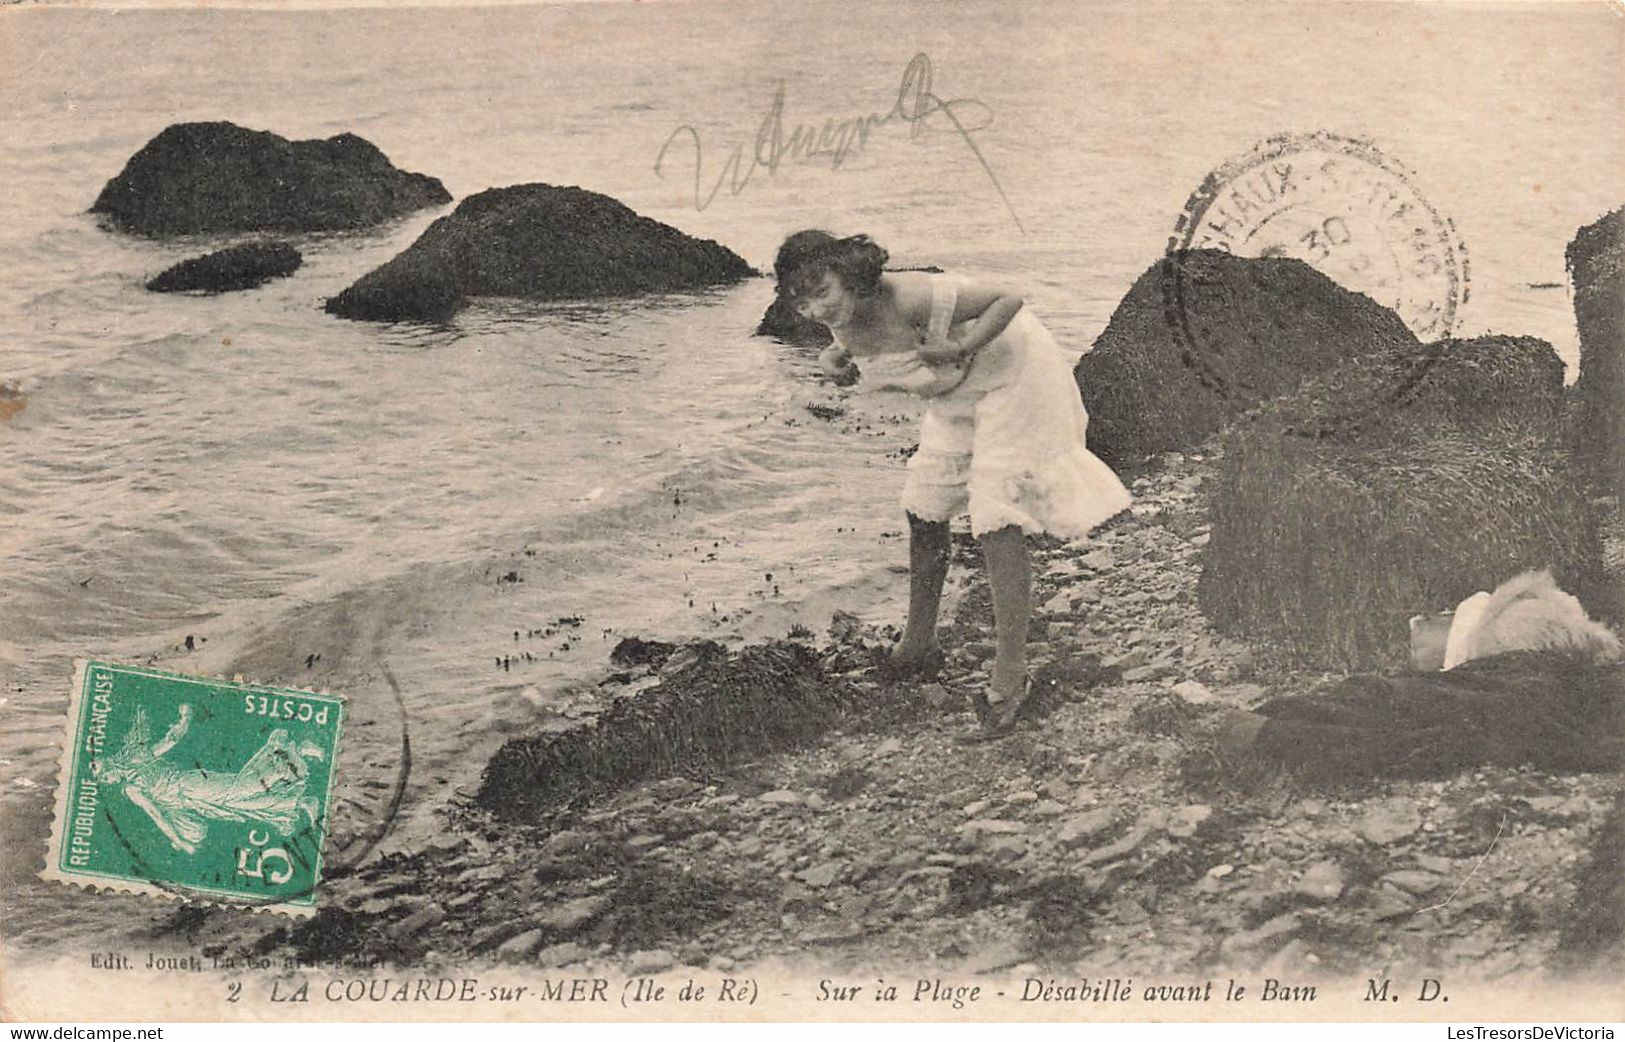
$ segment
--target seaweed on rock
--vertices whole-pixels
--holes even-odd
[[[220,121],[172,124],[131,156],[123,170],[106,184],[90,209],[120,230],[150,236],[249,231],[297,232],[362,229],[421,209],[450,202],[451,197],[438,179],[397,169],[377,147],[357,135],[345,133],[323,140],[291,141],[276,134]]]
[[[1620,208],[1580,230],[1567,248],[1566,259],[1572,282],[1575,316],[1581,345],[1579,376],[1571,392],[1578,402],[1574,452],[1605,492],[1617,496],[1625,495],[1625,208]]]
[[[873,691],[861,696],[854,686],[827,675],[817,656],[803,645],[777,642],[745,648],[733,656],[714,643],[695,646],[696,654],[678,654],[660,684],[617,701],[590,726],[509,740],[489,761],[475,802],[503,817],[524,818],[625,785],[670,774],[720,769],[823,733],[856,709],[875,710]]]
[[[1210,501],[1212,531],[1197,591],[1203,612],[1218,631],[1272,646],[1295,664],[1350,670],[1402,666],[1408,652],[1407,619],[1417,612],[1454,604],[1521,571],[1550,566],[1557,581],[1596,611],[1605,594],[1596,512],[1552,432],[1506,422],[1468,433],[1446,426],[1377,445],[1360,445],[1254,428],[1230,437]]]
[[[1560,431],[1564,407],[1564,365],[1550,345],[1536,338],[1493,335],[1461,340],[1447,339],[1431,343],[1410,356],[1375,355],[1352,358],[1325,375],[1309,379],[1296,390],[1251,410],[1232,425],[1236,428],[1262,429],[1355,445],[1388,445],[1407,435],[1449,426],[1465,433],[1487,425],[1522,422],[1537,430]]]
[[[1340,286],[1302,261],[1284,258],[1240,258],[1220,250],[1178,251],[1158,261],[1136,281],[1089,352],[1075,364],[1074,376],[1090,415],[1089,449],[1115,468],[1129,467],[1154,454],[1196,446],[1229,420],[1350,358],[1404,359],[1420,351],[1420,344],[1394,311]]]
[[[492,296],[540,300],[580,299],[689,290],[734,283],[755,274],[743,259],[717,242],[692,238],[677,229],[638,214],[611,197],[576,187],[526,184],[486,190],[463,200],[452,214],[437,220],[401,254],[365,275],[326,303],[326,311],[344,318],[374,321],[447,321],[469,297]]]

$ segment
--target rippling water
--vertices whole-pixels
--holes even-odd
[[[387,772],[401,726],[381,671],[399,676],[417,757],[404,837],[431,826],[439,798],[470,784],[490,746],[567,708],[619,634],[753,636],[824,624],[837,606],[885,619],[903,597],[897,450],[913,440],[906,400],[856,397],[834,423],[813,418],[804,405],[828,399],[807,357],[748,336],[771,291],[767,283],[642,300],[550,305],[483,301],[441,328],[353,324],[325,316],[320,302],[407,245],[439,213],[423,213],[371,233],[297,238],[306,267],[256,291],[212,298],[148,295],[147,276],[226,240],[145,241],[102,231],[84,211],[129,155],[170,122],[219,118],[297,138],[356,131],[402,166],[441,177],[455,197],[524,180],[583,185],[767,265],[782,234],[811,224],[871,232],[902,262],[975,269],[1018,282],[1063,343],[1082,351],[1137,273],[1159,254],[1187,197],[1208,171],[1273,132],[1325,130],[1374,138],[1456,224],[1472,256],[1472,287],[1458,329],[1536,334],[1575,357],[1561,251],[1574,229],[1625,198],[1617,97],[1595,87],[1623,58],[1616,21],[1602,8],[1556,13],[1423,6],[1203,7],[1175,18],[1146,18],[1131,5],[977,3],[619,5],[323,12],[0,10],[8,72],[0,72],[6,219],[0,223],[0,380],[27,395],[27,410],[1,423],[0,794],[7,819],[3,879],[8,931],[42,938],[104,926],[30,878],[40,861],[70,660],[93,655],[342,691],[356,704],[346,764],[357,778]],[[752,143],[782,77],[786,127],[889,110],[906,63],[928,53],[938,95],[978,101],[993,124],[975,134],[985,167],[959,137],[884,126],[842,164],[789,162],[696,210],[690,148],[653,161],[676,127],[693,125],[708,186],[735,145]],[[136,901],[106,905],[114,919],[151,911]],[[1498,47],[1510,35],[1525,41],[1515,64]]]

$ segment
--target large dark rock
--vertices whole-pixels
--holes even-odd
[[[589,298],[687,290],[735,282],[756,274],[742,258],[713,241],[697,239],[637,213],[612,198],[576,187],[529,184],[487,190],[462,201],[453,213],[434,222],[409,248],[326,302],[326,311],[348,318],[381,321],[448,319],[469,296],[498,296],[544,300]]]
[[[302,255],[291,245],[281,242],[242,244],[183,261],[167,269],[145,285],[152,292],[182,292],[199,291],[217,293],[254,288],[273,278],[290,275],[302,265]]]
[[[382,152],[361,137],[346,133],[324,140],[290,141],[273,133],[246,129],[227,122],[172,124],[146,144],[103,189],[91,209],[120,230],[151,236],[254,231],[305,232],[364,228],[427,207],[446,204],[452,199],[438,179],[396,169]]]
[[[1578,378],[1572,390],[1578,404],[1577,451],[1605,490],[1625,497],[1625,208],[1618,209],[1580,230],[1567,248],[1566,257],[1572,283],[1575,313],[1581,348]]]
[[[1179,251],[1153,264],[1134,284],[1089,352],[1080,359],[1073,371],[1089,414],[1089,448],[1112,466],[1131,466],[1154,454],[1193,447],[1217,431],[1228,419],[1296,388],[1305,378],[1325,372],[1341,361],[1360,355],[1405,356],[1420,350],[1419,342],[1396,313],[1365,296],[1343,288],[1307,264],[1291,258],[1241,258],[1220,250]]]

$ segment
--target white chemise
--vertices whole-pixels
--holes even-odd
[[[1045,533],[1074,540],[1129,506],[1132,497],[1113,471],[1086,449],[1087,417],[1073,375],[1056,341],[1025,305],[1000,335],[978,352],[968,367],[926,365],[915,351],[889,352],[859,360],[865,386],[902,390],[927,397],[918,450],[910,460],[902,500],[905,510],[924,520],[946,521],[968,509],[973,534],[980,535],[1013,525],[1030,534]],[[954,275],[932,275],[932,313],[928,335],[937,336],[964,331],[950,323],[959,288]]]

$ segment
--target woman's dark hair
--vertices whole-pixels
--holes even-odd
[[[804,293],[831,271],[835,271],[849,289],[859,296],[872,296],[879,292],[881,274],[888,257],[887,251],[862,234],[839,239],[824,230],[808,229],[791,234],[780,247],[774,263],[774,270],[779,296],[792,299]]]

